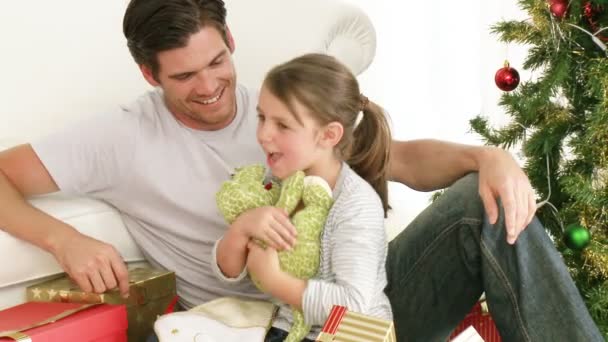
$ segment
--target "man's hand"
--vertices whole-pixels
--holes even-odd
[[[527,176],[508,152],[498,148],[484,148],[479,161],[479,192],[491,224],[497,223],[498,213],[497,198],[500,198],[504,209],[508,243],[514,244],[519,235],[532,220],[537,209],[534,191]]]
[[[118,252],[113,246],[76,232],[59,241],[53,253],[61,266],[66,272],[84,292],[90,292],[101,293],[118,287],[122,296],[126,298],[129,293],[128,272],[125,264]]]

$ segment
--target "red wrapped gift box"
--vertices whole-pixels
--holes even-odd
[[[66,342],[83,342],[87,341],[104,342],[126,342],[127,317],[126,310],[124,305],[57,303],[49,303],[29,302],[4,310],[0,312],[0,342],[16,341],[49,342],[59,341]]]
[[[480,301],[475,304],[470,313],[466,315],[464,319],[451,334],[449,340],[455,337],[469,326],[473,326],[485,342],[502,342],[501,338],[492,318],[488,310],[485,301]]]

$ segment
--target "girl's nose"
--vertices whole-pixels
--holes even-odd
[[[267,127],[264,122],[259,122],[257,131],[257,135],[258,139],[261,143],[268,142],[270,139],[269,129]]]

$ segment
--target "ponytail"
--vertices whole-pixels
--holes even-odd
[[[353,140],[349,155],[347,162],[353,170],[368,182],[375,190],[381,199],[384,211],[386,217],[389,208],[388,201],[388,181],[389,161],[391,138],[390,128],[384,112],[381,107],[362,96],[363,115],[360,121],[353,131]]]

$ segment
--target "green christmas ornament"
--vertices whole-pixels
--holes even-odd
[[[566,246],[572,250],[580,251],[586,247],[590,243],[591,235],[587,228],[579,224],[570,224],[566,229],[564,235],[564,242]]]

